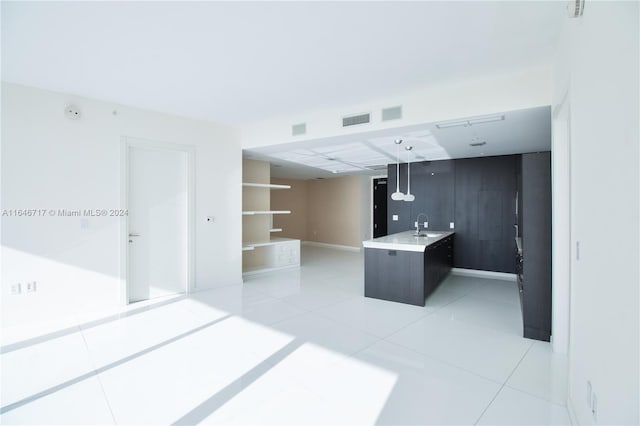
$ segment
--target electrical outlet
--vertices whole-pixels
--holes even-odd
[[[37,289],[37,282],[35,281],[31,281],[33,282],[29,282],[25,285],[27,285],[26,291],[29,292],[35,292]]]
[[[11,294],[13,295],[17,295],[21,293],[21,283],[17,283],[12,285],[11,286]]]
[[[454,222],[450,222],[450,229],[454,229]]]
[[[392,215],[392,220],[394,221],[398,221],[398,215]]]
[[[423,224],[423,226],[425,229],[428,228],[428,222],[425,221]]]
[[[597,423],[597,413],[598,403],[596,394],[594,392],[591,404],[591,410],[594,421],[595,422]]]
[[[587,381],[586,386],[586,401],[588,406],[591,407],[592,401],[592,386],[590,381]]]

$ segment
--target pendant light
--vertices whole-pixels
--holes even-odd
[[[397,158],[396,169],[397,173],[396,184],[396,192],[392,193],[391,195],[391,199],[396,201],[400,201],[405,199],[405,194],[399,191],[399,185],[400,174],[399,169],[399,148],[402,141],[401,139],[396,139],[395,142],[397,149],[396,148],[397,154]]]
[[[410,153],[412,149],[412,146],[408,146],[404,148],[407,152],[407,193],[408,194],[404,195],[404,201],[409,202],[411,202],[415,200],[415,196],[414,195],[410,193]]]

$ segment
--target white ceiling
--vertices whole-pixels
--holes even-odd
[[[547,151],[551,149],[551,109],[546,106],[465,119],[499,119],[490,122],[441,128],[435,123],[383,130],[271,146],[244,151],[245,157],[272,162],[272,177],[300,179],[325,178],[348,174],[382,175],[386,173],[386,164],[395,163],[398,145],[393,142],[401,138],[400,162],[430,161],[434,160],[514,154],[528,152]],[[411,153],[407,157],[406,146],[412,146]],[[483,142],[483,146],[471,146],[470,144]]]
[[[521,2],[444,2],[2,2],[2,77],[6,81],[71,93],[184,116],[236,124],[395,95],[418,87],[453,80],[550,65],[566,2]]]

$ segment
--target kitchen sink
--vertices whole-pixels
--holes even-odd
[[[442,233],[421,233],[417,234],[413,234],[414,237],[421,237],[434,238],[439,237],[443,235]]]

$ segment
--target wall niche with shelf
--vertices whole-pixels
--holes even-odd
[[[242,185],[243,195],[242,210],[243,222],[242,243],[243,265],[243,275],[265,272],[278,269],[300,266],[300,240],[276,237],[277,233],[283,230],[273,226],[273,215],[290,214],[291,210],[271,210],[270,203],[270,191],[291,189],[289,185],[271,184],[270,179],[270,166],[269,162],[243,159],[243,181]]]

